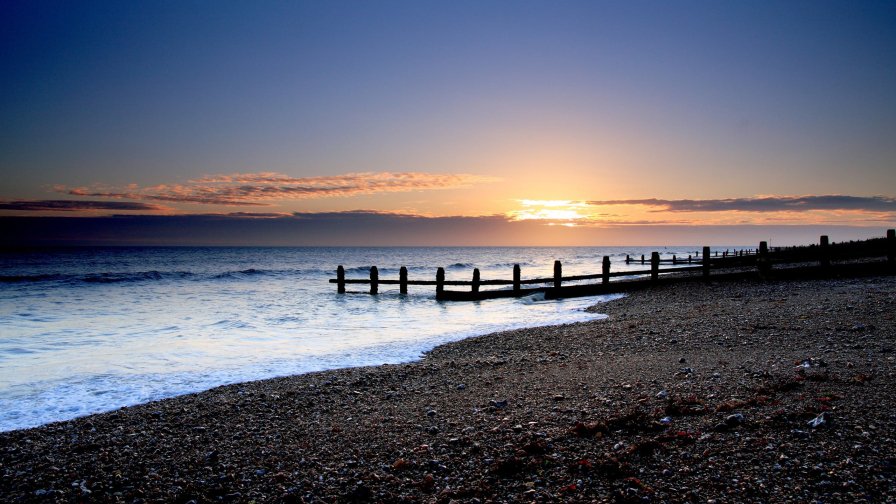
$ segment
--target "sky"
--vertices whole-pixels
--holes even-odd
[[[234,2],[225,1],[65,2],[7,0],[0,5],[0,244],[481,245],[638,245],[802,243],[828,233],[834,241],[879,236],[896,224],[896,2],[736,1],[432,1]]]

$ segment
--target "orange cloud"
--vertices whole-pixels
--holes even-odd
[[[497,181],[493,178],[467,174],[437,174],[417,172],[368,172],[329,176],[297,178],[278,173],[263,172],[223,175],[213,175],[190,181],[186,184],[163,184],[141,188],[134,185],[121,189],[101,187],[97,189],[56,187],[57,191],[76,196],[116,198],[232,206],[264,206],[273,201],[334,197],[347,197],[365,194],[430,190],[458,188],[480,183]]]
[[[748,212],[769,212],[823,210],[843,210],[877,212],[896,212],[896,198],[881,196],[864,197],[843,195],[805,195],[803,196],[766,196],[747,198],[713,199],[695,200],[687,199],[673,200],[651,199],[607,200],[588,201],[588,204],[596,206],[633,205],[652,207],[658,212],[664,211],[673,212],[718,212],[725,211]]]

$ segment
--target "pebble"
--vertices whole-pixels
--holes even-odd
[[[0,502],[59,501],[129,502],[396,502],[400,501],[467,502],[896,502],[891,476],[896,398],[891,356],[879,351],[892,345],[896,277],[800,283],[751,282],[698,284],[637,292],[606,307],[610,320],[495,334],[440,346],[418,362],[382,367],[347,369],[236,385],[30,430],[0,433]],[[522,357],[543,355],[562,349],[567,367],[539,369]],[[826,355],[831,379],[823,371],[824,361],[807,358],[807,348],[819,354],[836,345],[836,353]],[[498,354],[502,366],[473,366],[473,361]],[[848,299],[855,307],[847,321],[838,310]],[[670,370],[687,370],[694,375],[670,381]],[[687,334],[674,350],[669,347],[670,334]],[[625,323],[612,319],[621,307],[630,316]],[[857,321],[868,325],[864,332],[846,332]],[[476,380],[463,395],[451,391],[467,388],[456,380]],[[573,435],[572,428],[580,423],[586,436]],[[685,367],[692,364],[705,367],[705,375]]]

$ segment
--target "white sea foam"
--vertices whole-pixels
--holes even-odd
[[[3,256],[4,277],[32,279],[0,282],[0,430],[25,428],[232,383],[327,369],[412,361],[441,343],[506,329],[584,321],[600,316],[583,310],[606,297],[546,301],[536,294],[525,298],[453,303],[435,301],[431,287],[412,287],[410,295],[399,295],[395,287],[382,288],[380,297],[360,294],[338,295],[329,280],[340,263],[358,279],[371,264],[382,265],[381,271],[397,271],[402,264],[414,268],[412,278],[428,279],[423,272],[450,264],[449,278],[467,279],[477,266],[485,278],[510,278],[513,258],[526,266],[523,277],[550,276],[554,258],[564,259],[564,274],[593,273],[603,252],[598,249],[257,249],[97,249]],[[113,278],[117,281],[82,282],[72,278]]]

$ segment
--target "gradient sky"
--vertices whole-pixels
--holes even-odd
[[[7,1],[0,4],[0,223],[4,243],[245,243],[220,238],[238,230],[257,244],[521,244],[720,243],[721,237],[743,236],[743,244],[773,236],[780,243],[809,230],[837,229],[834,240],[880,235],[896,223],[896,13],[895,2],[698,2],[499,2],[437,2],[73,2]],[[356,239],[332,236],[333,218],[354,230]],[[435,231],[407,237],[408,221]],[[163,234],[158,222],[196,233]]]

